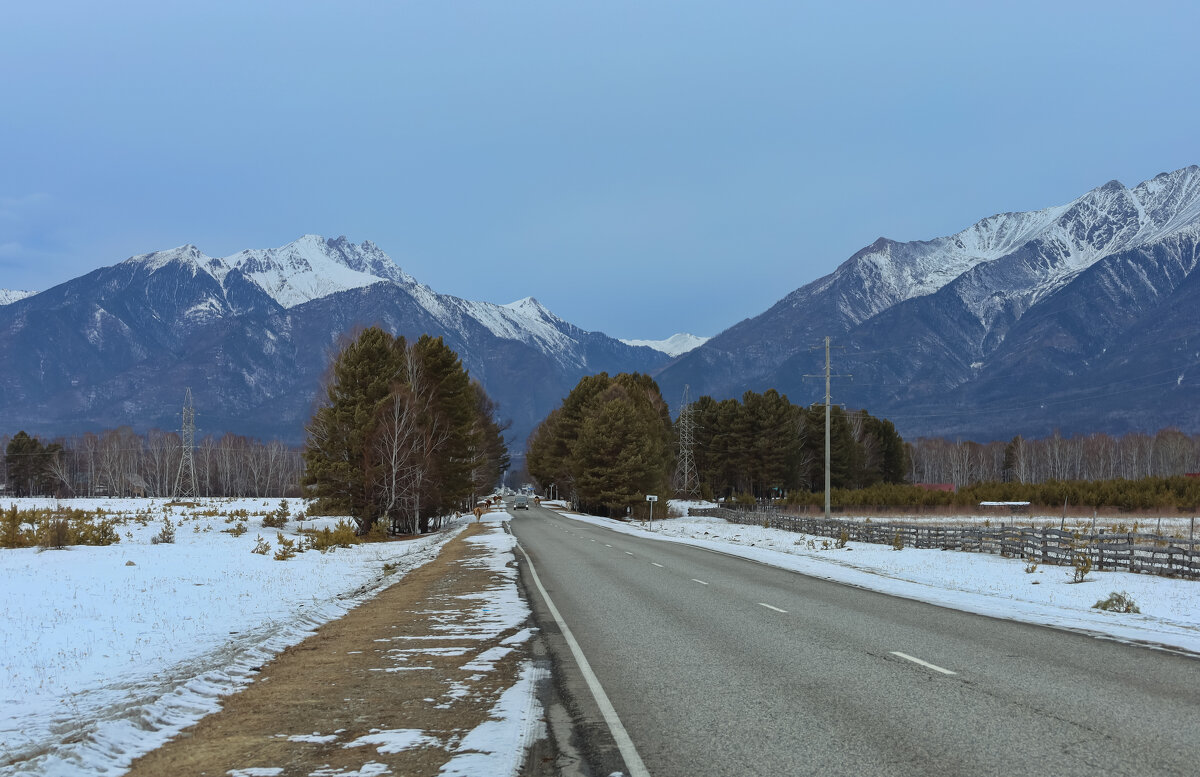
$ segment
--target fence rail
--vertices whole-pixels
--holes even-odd
[[[840,538],[844,531],[849,541],[891,545],[899,542],[908,547],[990,553],[1052,565],[1072,565],[1077,556],[1087,556],[1096,571],[1127,571],[1200,580],[1200,552],[1193,541],[1153,534],[1133,533],[1076,533],[1062,529],[1015,525],[994,527],[974,526],[924,525],[839,519],[791,515],[777,512],[741,511],[724,508],[691,508],[688,515],[718,517],[734,523],[763,526],[824,537]]]

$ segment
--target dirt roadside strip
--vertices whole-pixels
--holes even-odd
[[[165,775],[228,775],[234,777],[372,777],[376,775],[515,775],[529,751],[532,761],[543,761],[545,728],[535,689],[546,682],[546,670],[532,660],[530,611],[518,593],[511,538],[499,520],[471,524],[460,536],[447,543],[438,557],[264,665],[259,680],[226,700],[222,707],[160,748],[136,760],[128,773],[132,777],[161,777]],[[542,772],[541,764],[530,763],[525,771]]]

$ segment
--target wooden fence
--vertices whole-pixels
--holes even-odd
[[[939,526],[851,520],[793,515],[776,512],[741,511],[724,508],[689,509],[689,515],[718,517],[734,523],[762,526],[838,539],[845,532],[848,541],[894,545],[897,541],[908,547],[990,553],[1033,561],[1039,564],[1072,565],[1077,556],[1087,556],[1096,571],[1128,571],[1200,580],[1200,552],[1193,541],[1159,535],[1136,533],[1074,533],[1068,530],[1002,524],[998,527],[978,526]]]

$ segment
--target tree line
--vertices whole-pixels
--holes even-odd
[[[23,431],[0,439],[5,455],[0,458],[0,481],[13,496],[93,497],[102,496],[173,496],[184,448],[179,433],[153,429],[140,434],[125,426],[103,432],[56,438],[48,443]],[[299,450],[277,440],[268,442],[228,433],[218,437],[210,435],[199,440],[194,451],[197,496],[228,497],[293,496],[299,493],[298,485],[303,466]]]
[[[1018,436],[1006,441],[983,443],[920,438],[910,445],[910,480],[915,483],[946,483],[961,488],[970,484],[988,482],[1040,483],[1050,481],[1141,480],[1147,478],[1167,478],[1200,472],[1200,435],[1188,435],[1175,428],[1166,428],[1152,435],[1138,432],[1117,436],[1093,434],[1064,437],[1057,431],[1041,439],[1028,439]]]
[[[782,497],[796,490],[812,492],[824,490],[825,405],[798,406],[772,388],[761,394],[747,390],[740,399],[718,401],[708,396],[702,396],[688,408],[693,424],[693,452],[703,497],[709,499],[744,494],[757,498]],[[833,488],[858,489],[881,483],[903,483],[908,473],[908,450],[891,421],[873,417],[864,410],[848,411],[834,406],[830,420],[830,479]]]
[[[345,344],[329,366],[321,402],[306,428],[304,494],[317,499],[315,511],[351,515],[362,534],[378,526],[390,533],[407,534],[430,531],[447,513],[470,509],[479,496],[492,492],[509,462],[502,434],[507,427],[496,419],[497,407],[477,381],[472,380],[455,352],[438,337],[423,336],[412,344],[377,327],[369,327]]]
[[[835,508],[920,508],[943,507],[978,509],[981,502],[1029,502],[1033,508],[1053,510],[1082,507],[1126,511],[1175,509],[1184,513],[1195,513],[1200,505],[1200,478],[1175,477],[1147,477],[1134,480],[1120,478],[1094,481],[1078,480],[1049,480],[1033,483],[990,481],[969,484],[954,491],[930,490],[907,484],[878,484],[864,489],[831,489],[831,505]],[[785,504],[792,506],[820,507],[823,503],[822,494],[797,491],[788,495]],[[753,508],[753,501],[744,505]]]

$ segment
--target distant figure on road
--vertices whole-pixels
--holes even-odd
[[[540,506],[540,496],[535,496],[535,506]]]
[[[480,521],[483,513],[483,508],[477,505],[473,511],[477,522]]]

